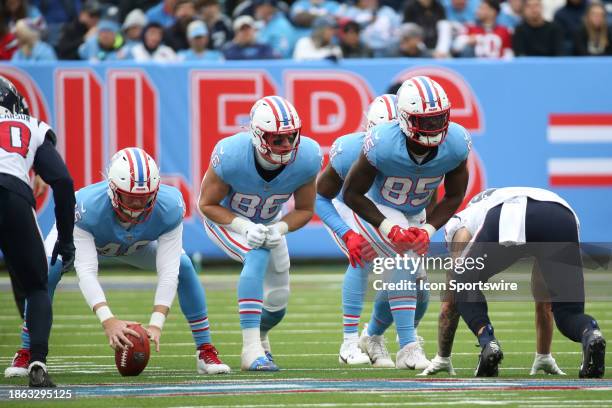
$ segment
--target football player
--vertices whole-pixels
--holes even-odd
[[[316,192],[315,179],[321,167],[322,158],[319,146],[314,140],[300,135],[301,121],[293,105],[284,98],[277,96],[266,96],[256,102],[250,111],[250,130],[220,140],[212,153],[211,161],[202,181],[199,203],[207,235],[231,258],[244,264],[238,283],[238,302],[243,341],[241,369],[252,371],[277,371],[278,367],[272,357],[268,333],[284,317],[289,295],[289,272],[290,262],[285,235],[304,226],[313,217]],[[285,215],[281,214],[282,205],[294,196],[294,208]]]
[[[556,194],[543,189],[522,187],[511,187],[485,190],[471,200],[471,205],[451,219],[446,228],[447,241],[459,234],[464,245],[460,257],[484,260],[484,267],[452,274],[459,284],[485,282],[522,258],[534,256],[547,293],[546,300],[550,300],[552,311],[557,327],[562,334],[571,340],[582,344],[583,358],[579,373],[580,378],[600,378],[604,376],[606,343],[595,319],[584,313],[584,282],[579,239],[579,222],[577,216],[568,203]],[[456,309],[477,338],[481,348],[478,364],[475,372],[476,376],[497,376],[499,364],[503,358],[503,353],[496,338],[488,315],[486,299],[477,285],[473,290],[453,293]]]
[[[90,185],[78,191],[76,197],[74,240],[76,248],[75,266],[80,288],[89,306],[100,320],[111,347],[122,348],[133,346],[125,334],[139,335],[127,327],[130,322],[115,317],[110,308],[97,276],[99,260],[109,260],[143,269],[157,271],[158,279],[153,310],[146,331],[159,352],[162,329],[178,288],[178,296],[181,309],[190,326],[196,347],[196,367],[199,374],[216,374],[229,372],[230,368],[219,360],[217,351],[211,342],[205,293],[191,261],[182,249],[183,218],[185,210],[181,193],[175,188],[162,184],[157,163],[141,148],[126,148],[113,155],[107,171],[107,180]],[[7,377],[24,375],[24,362],[30,353],[29,319],[22,329],[22,345],[11,365],[4,371]],[[62,275],[61,266],[51,266],[49,273],[49,288],[52,297]],[[47,254],[50,249],[49,245],[56,240],[57,232],[54,227],[46,238]]]
[[[329,156],[331,161],[319,176],[317,182],[316,212],[339,247],[348,256],[350,264],[344,276],[342,293],[343,321],[343,341],[339,353],[339,362],[343,364],[363,364],[371,362],[376,367],[394,366],[383,343],[380,349],[381,353],[372,360],[359,347],[358,327],[365,295],[369,268],[368,262],[376,255],[370,244],[357,232],[352,212],[344,203],[340,193],[345,178],[352,164],[357,160],[362,149],[365,132],[357,132],[340,137],[332,145]],[[396,95],[384,94],[374,99],[366,113],[366,131],[379,124],[397,120],[396,107]],[[421,318],[427,309],[427,294],[421,291],[417,291],[417,308],[415,316],[415,325]]]
[[[443,88],[429,77],[417,76],[404,81],[397,94],[398,121],[376,126],[369,130],[364,140],[362,152],[345,180],[344,201],[355,213],[355,223],[361,235],[366,238],[381,257],[393,257],[397,254],[424,255],[428,250],[430,238],[436,230],[445,224],[462,202],[468,182],[467,159],[471,145],[470,135],[462,126],[449,121],[450,102]],[[395,321],[400,347],[395,364],[397,368],[424,369],[429,363],[414,333],[415,324],[416,290],[380,291],[377,295],[372,318],[360,341],[360,347],[372,357],[380,348],[385,330]],[[419,270],[395,270],[389,271],[395,279],[406,280],[414,285]],[[432,209],[426,220],[426,208],[430,203],[435,191],[444,178],[445,195]]]
[[[31,352],[21,360],[24,377],[29,374],[29,386],[34,387],[55,387],[47,372],[46,359],[48,352],[48,342],[52,321],[52,309],[47,287],[47,262],[44,245],[36,219],[34,194],[30,185],[29,171],[32,167],[53,190],[58,233],[51,244],[52,265],[61,270],[69,270],[74,260],[73,227],[74,223],[74,191],[72,179],[63,161],[55,149],[56,135],[46,123],[30,116],[26,101],[9,80],[0,76],[0,246],[10,275],[18,305],[22,296],[31,305],[24,314],[31,323]],[[64,259],[61,264],[56,262],[59,254]]]

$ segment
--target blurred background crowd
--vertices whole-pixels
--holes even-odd
[[[165,62],[204,60],[212,61],[292,58],[296,60],[403,57],[438,58],[511,58],[515,56],[589,56],[612,55],[612,0],[447,0],[216,0],[51,0],[0,0],[0,60],[26,61],[61,60],[129,60]]]

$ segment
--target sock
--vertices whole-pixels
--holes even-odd
[[[396,326],[397,333],[399,338],[400,348],[403,348],[405,345],[416,341],[415,334],[414,320],[416,305],[416,296],[399,295],[395,294],[394,296],[389,296],[389,304],[392,316]]]
[[[245,256],[244,265],[238,283],[238,300],[241,329],[257,329],[257,341],[261,341],[259,333],[261,322],[261,318],[263,303],[263,287],[264,277],[268,266],[270,251],[264,248],[251,249]]]
[[[421,285],[417,285],[417,300],[414,320],[414,324],[415,328],[418,326],[421,320],[425,314],[427,310],[429,301],[429,291],[426,289],[420,289],[419,286]]]
[[[260,333],[258,328],[248,328],[242,330],[243,340],[243,349],[245,349],[249,347],[250,346],[258,344],[261,345]]]
[[[189,257],[185,254],[181,255],[177,292],[181,309],[190,326],[193,339],[197,349],[202,345],[211,343],[211,338],[207,313],[207,308],[205,292],[203,287],[200,282],[194,267]]]
[[[351,338],[358,339],[358,329],[360,317],[362,312],[367,283],[367,271],[360,267],[353,267],[349,265],[344,276],[342,294],[343,320],[343,325],[344,341]]]
[[[494,331],[494,330],[491,324],[487,324],[489,325],[485,326],[482,332],[478,337],[478,341],[481,348],[483,348],[490,342],[494,340],[495,340]]]
[[[55,290],[62,276],[61,269],[62,271],[62,262],[58,261],[53,267],[49,263],[51,258],[47,258],[48,264],[48,292],[51,303],[52,302],[54,295]],[[29,350],[31,346],[30,343],[30,338],[29,331],[27,327],[27,300],[26,298],[24,315],[26,316],[21,332],[21,348]]]
[[[268,332],[280,322],[283,318],[286,312],[286,308],[273,312],[267,310],[267,309],[263,308],[262,310],[260,328],[260,336],[262,339],[266,337]]]
[[[367,333],[369,336],[378,335],[383,335],[386,330],[393,322],[393,317],[391,313],[387,299],[386,292],[382,291],[378,293],[374,304],[372,316],[368,325]]]
[[[48,351],[48,342],[52,321],[52,314],[51,303],[47,288],[32,291],[28,294],[27,299],[28,305],[26,313],[26,319],[28,323],[28,328],[30,336],[30,348],[31,354],[30,363],[34,361],[39,361],[45,364]]]

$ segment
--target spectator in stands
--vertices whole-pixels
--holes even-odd
[[[81,1],[77,0],[32,0],[31,4],[38,7],[46,22],[46,41],[53,46],[57,45],[63,26],[77,17],[81,7]]]
[[[301,38],[296,44],[293,56],[295,60],[318,60],[327,59],[335,61],[343,57],[341,47],[335,44],[334,40],[337,24],[334,17],[328,15],[324,15],[317,18],[312,25],[312,32],[310,36]]]
[[[179,60],[186,61],[218,61],[223,60],[223,56],[219,51],[207,49],[208,39],[208,32],[205,24],[199,20],[195,20],[188,25],[187,32],[187,37],[189,41],[190,48],[186,50],[182,50],[178,52]]]
[[[361,36],[364,43],[373,52],[375,57],[388,53],[389,47],[393,45],[396,40],[395,35],[401,23],[401,17],[393,10],[387,6],[380,6],[379,0],[358,0],[354,5],[343,4],[339,9],[337,14],[343,18],[347,18],[358,23],[362,28]]]
[[[505,26],[513,32],[515,28],[522,20],[523,0],[507,0],[502,2],[500,6],[500,13],[498,17],[498,24]]]
[[[451,29],[448,24],[444,25],[443,22],[446,22],[446,14],[444,8],[438,0],[410,0],[404,10],[404,22],[413,22],[420,26],[424,31],[424,42],[428,49],[436,50],[431,54],[435,57],[447,57],[450,49]],[[440,35],[441,28],[445,28],[445,36]],[[438,43],[444,41],[444,46]]]
[[[10,30],[8,26],[8,22],[3,13],[0,13],[0,59],[5,61],[10,60],[17,49],[18,45],[17,40],[14,35]],[[3,10],[0,7],[0,12]]]
[[[160,0],[110,0],[119,7],[118,17],[119,21],[124,21],[132,10],[139,9],[145,11],[150,9],[154,7],[158,4]]]
[[[340,45],[342,52],[343,58],[368,58],[372,57],[372,51],[362,42],[360,37],[361,29],[360,25],[353,21],[349,21],[341,26],[340,37]]]
[[[130,47],[140,42],[142,37],[142,29],[146,26],[147,22],[146,16],[141,9],[134,9],[127,15],[123,24],[122,29],[125,42],[125,47]]]
[[[2,0],[3,6],[3,12],[5,13],[11,31],[14,31],[15,25],[18,20],[29,18],[33,25],[37,26],[39,31],[42,32],[46,29],[46,24],[41,12],[37,7],[29,3],[28,0]]]
[[[195,19],[196,11],[194,3],[190,0],[177,0],[174,10],[174,17],[175,23],[165,29],[163,39],[164,44],[168,45],[175,51],[189,48],[189,43],[187,39],[187,26]]]
[[[122,38],[118,36],[119,30],[118,24],[111,20],[101,20],[97,25],[97,35],[87,40],[79,47],[78,52],[81,59],[91,61],[105,61],[118,59],[118,52],[123,43]]]
[[[563,54],[563,36],[559,27],[554,23],[546,21],[543,17],[541,0],[525,0],[523,15],[523,22],[517,27],[513,37],[513,49],[516,56],[558,56]]]
[[[172,62],[178,60],[177,56],[173,49],[163,43],[163,36],[164,28],[160,23],[154,22],[150,22],[143,28],[142,38],[142,42],[134,45],[126,55],[124,59],[132,59],[141,62],[145,61],[166,62]]]
[[[569,55],[573,55],[573,47],[576,34],[583,24],[583,18],[585,14],[587,6],[586,0],[568,0],[564,6],[557,10],[554,16],[554,21],[560,28],[563,34],[563,46],[564,54]]]
[[[476,17],[476,10],[479,4],[479,0],[443,0],[442,3],[444,7],[446,15],[446,19],[451,22],[455,22],[463,24],[474,24]]]
[[[427,48],[423,41],[424,39],[424,32],[421,27],[414,23],[405,23],[401,25],[398,34],[399,38],[399,42],[397,46],[388,56],[393,57],[420,58],[429,58],[433,55]]]
[[[463,34],[457,37],[453,45],[453,51],[463,57],[494,58],[511,58],[513,55],[511,33],[506,27],[497,24],[497,17],[500,11],[500,5],[499,0],[483,0],[477,10],[477,24],[468,24]]]
[[[232,23],[229,17],[224,14],[222,14],[219,0],[201,0],[197,5],[199,17],[206,23],[209,35],[208,49],[221,50],[226,43],[231,40],[233,36],[232,28]]]
[[[233,40],[225,45],[222,51],[226,60],[243,60],[266,59],[273,59],[279,57],[269,45],[257,43],[256,38],[255,22],[253,18],[249,16],[239,16],[234,22],[233,26],[234,36]]]
[[[297,27],[310,29],[315,19],[321,16],[328,15],[333,16],[337,14],[339,6],[335,1],[325,0],[297,0],[292,5],[290,11],[290,16],[293,22]],[[309,34],[309,30],[305,33]]]
[[[178,0],[162,0],[160,3],[146,11],[147,19],[149,23],[158,23],[164,27],[168,27],[175,23],[174,14],[175,6]]]
[[[102,12],[101,4],[96,0],[88,0],[83,6],[77,18],[64,26],[56,50],[57,54],[60,59],[72,60],[76,60],[80,59],[79,48],[84,42],[97,36],[97,25],[100,19]]]
[[[257,21],[261,26],[258,31],[257,36],[258,42],[271,46],[277,54],[284,58],[290,58],[292,54],[295,43],[295,33],[292,25],[285,16],[277,7],[277,0],[254,0],[255,17]]]
[[[606,18],[606,11],[604,5],[598,2],[594,2],[589,5],[586,12],[583,25],[576,34],[574,51],[575,55],[586,56],[608,56],[612,55],[612,30],[608,26]]]
[[[15,35],[18,41],[19,49],[12,55],[12,62],[20,61],[53,61],[57,59],[55,52],[50,45],[40,40],[40,33],[35,23],[28,19],[22,19],[17,21],[15,28]]]

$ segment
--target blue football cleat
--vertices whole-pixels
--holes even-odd
[[[265,357],[260,357],[255,360],[247,370],[248,371],[279,371],[279,369],[277,365],[272,361]]]

